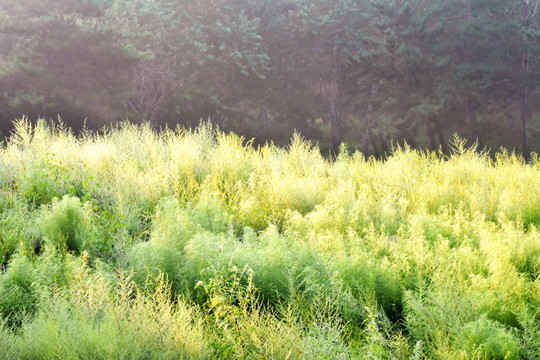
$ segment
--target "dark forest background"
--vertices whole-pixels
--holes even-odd
[[[278,144],[286,144],[295,130],[318,143],[324,151],[337,150],[342,142],[367,154],[381,156],[394,144],[407,143],[414,147],[447,150],[448,140],[455,132],[484,148],[497,149],[502,146],[521,152],[526,156],[540,149],[539,97],[540,73],[540,1],[526,0],[183,0],[0,0],[0,130],[2,138],[9,135],[13,120],[19,117],[61,119],[76,130],[85,126],[96,129],[126,118],[134,122],[149,121],[154,127],[195,126],[203,119],[262,143],[271,140]]]

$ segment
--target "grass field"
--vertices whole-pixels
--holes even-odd
[[[256,148],[234,134],[224,134],[205,124],[194,130],[154,131],[125,123],[100,133],[83,132],[76,137],[62,126],[20,120],[12,137],[0,150],[0,350],[6,359],[388,359],[539,359],[540,346],[540,162],[535,159],[529,164],[503,151],[494,158],[476,152],[456,138],[451,156],[398,148],[385,162],[345,151],[335,160],[324,159],[317,148],[296,136],[285,149],[270,145]]]

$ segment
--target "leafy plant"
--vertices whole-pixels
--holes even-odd
[[[509,331],[504,328],[501,324],[489,319],[482,317],[475,321],[465,324],[459,332],[457,336],[457,342],[462,349],[466,350],[470,357],[477,357],[491,359],[520,359],[519,350],[519,343],[516,337]]]
[[[85,246],[88,240],[88,228],[86,220],[87,218],[82,204],[78,198],[66,195],[61,200],[55,199],[49,207],[44,208],[40,218],[40,226],[43,238],[47,241],[49,241],[60,250],[70,250],[76,252],[80,252]]]

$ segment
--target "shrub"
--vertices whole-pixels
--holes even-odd
[[[52,288],[57,288],[66,285],[65,265],[56,250],[52,245],[46,245],[42,254],[33,262],[22,247],[12,258],[8,265],[6,273],[0,276],[0,313],[4,318],[8,326],[20,325],[23,320],[34,315],[42,298],[49,296]]]
[[[340,327],[330,323],[324,323],[320,324],[314,323],[310,328],[303,340],[304,342],[303,356],[307,359],[318,359],[323,360],[327,359],[344,360],[349,359],[349,350],[343,340]]]
[[[30,211],[24,204],[16,204],[16,207],[7,209],[0,211],[0,265],[8,262],[10,258],[21,244],[26,248],[34,248],[37,244],[38,233],[35,229],[36,216],[36,212]]]
[[[137,283],[143,285],[149,273],[156,276],[163,272],[166,275],[167,279],[173,283],[173,288],[178,291],[182,288],[179,277],[179,269],[185,261],[183,255],[184,247],[187,243],[194,233],[194,227],[184,209],[181,208],[179,203],[176,199],[168,198],[162,200],[156,208],[156,212],[152,221],[152,227],[150,231],[150,238],[148,242],[139,242],[127,251],[126,257],[124,260],[124,266],[134,271],[134,278]]]
[[[39,312],[35,319],[25,322],[20,331],[19,341],[15,344],[19,358],[39,358],[120,359],[201,359],[209,357],[202,324],[198,313],[181,299],[177,298],[173,302],[170,289],[162,278],[153,279],[146,292],[138,291],[128,277],[117,277],[113,285],[109,285],[103,275],[91,272],[84,264],[72,263],[73,275],[70,290],[57,292],[43,302]]]
[[[456,142],[452,156],[399,148],[383,162],[345,153],[331,160],[324,159],[317,148],[296,136],[287,149],[270,144],[255,148],[238,136],[221,133],[206,124],[197,129],[155,132],[147,125],[140,127],[128,123],[77,139],[67,130],[40,122],[37,128],[22,120],[7,145],[0,149],[0,279],[0,347],[12,348],[2,354],[31,358],[53,357],[92,358],[199,358],[297,358],[317,356],[416,359],[535,357],[538,352],[539,260],[540,186],[539,161],[528,164],[503,152],[493,160]],[[251,269],[250,277],[230,274],[232,269]],[[243,289],[251,283],[253,290],[247,308]],[[130,282],[113,270],[119,266],[131,274]],[[215,284],[213,290],[204,292],[198,282]],[[332,312],[332,317],[314,315]]]
[[[513,359],[520,359],[519,352],[519,342],[513,333],[505,329],[500,323],[481,316],[478,320],[465,324],[457,334],[456,341],[459,347],[467,352],[471,358],[482,358],[498,360]]]
[[[37,273],[31,261],[23,253],[16,253],[13,257],[7,269],[6,274],[0,277],[0,316],[6,321],[8,326],[12,326],[19,325],[26,316],[34,314],[37,308],[37,295],[35,291],[34,284],[37,279]]]
[[[88,231],[85,212],[79,198],[73,197],[66,195],[61,200],[55,199],[50,207],[44,208],[40,218],[40,224],[41,232],[44,238],[52,243],[60,250],[68,249],[75,252],[79,252],[83,249],[88,238]]]

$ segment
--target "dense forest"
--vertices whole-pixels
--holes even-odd
[[[202,0],[1,0],[0,5],[0,128],[3,137],[10,135],[13,120],[21,117],[54,119],[59,118],[77,130],[86,126],[94,129],[127,118],[134,122],[149,122],[154,128],[174,127],[177,123],[190,128],[208,119],[222,129],[231,130],[262,143],[270,139],[278,144],[287,143],[295,130],[319,143],[323,150],[338,150],[341,142],[366,154],[381,155],[396,143],[447,151],[448,138],[456,133],[478,144],[478,149],[504,146],[529,156],[540,145],[539,106],[540,1],[534,0]]]

